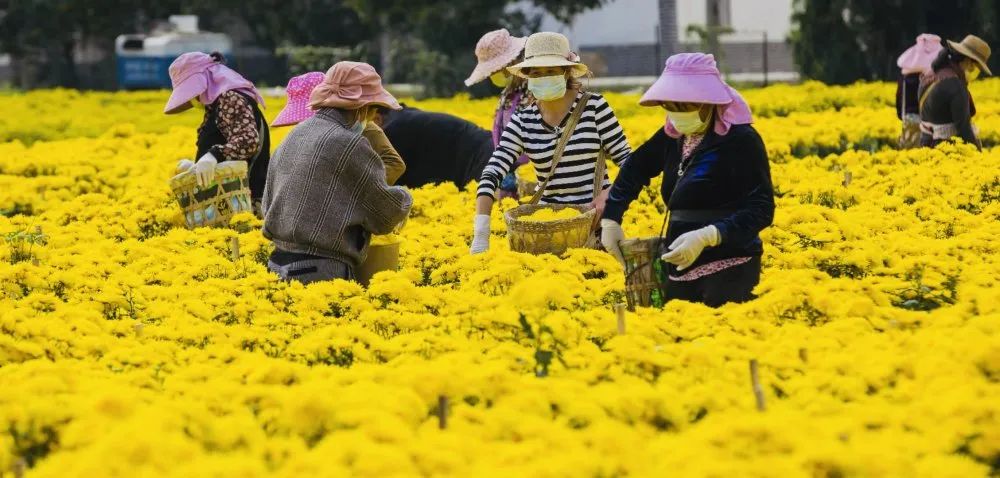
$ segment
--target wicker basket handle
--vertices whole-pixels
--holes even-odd
[[[544,191],[556,172],[556,168],[562,157],[563,153],[584,110],[591,97],[591,93],[584,93],[574,109],[571,116],[562,132],[556,147],[553,153],[552,164],[547,178],[538,187],[530,202],[531,205],[538,205]]]

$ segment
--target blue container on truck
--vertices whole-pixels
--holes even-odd
[[[197,31],[197,17],[183,16],[171,16],[170,21],[172,28],[166,32],[148,35],[142,34],[128,34],[117,36],[115,45],[118,88],[130,89],[170,88],[169,65],[181,54],[192,51],[201,51],[207,53],[217,51],[229,56],[232,50],[232,41],[226,34]]]

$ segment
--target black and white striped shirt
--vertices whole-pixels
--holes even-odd
[[[543,194],[541,202],[548,203],[586,204],[594,199],[594,179],[596,164],[601,148],[617,164],[621,165],[632,152],[615,114],[603,96],[592,92],[590,98],[569,140],[553,177]],[[553,128],[544,123],[536,103],[517,112],[503,131],[499,144],[482,173],[478,189],[478,196],[486,196],[494,198],[501,181],[521,154],[526,154],[536,168],[539,184],[545,181],[551,173],[552,158],[562,130],[584,93],[580,92],[559,128]],[[605,172],[604,188],[610,187],[610,183]]]

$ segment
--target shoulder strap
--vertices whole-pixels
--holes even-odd
[[[919,104],[919,109],[923,111],[924,104],[930,93],[938,84],[938,81],[935,81],[930,84],[925,89],[923,93],[920,97],[918,102]]]
[[[596,160],[593,195],[594,199],[596,200],[603,190],[603,183],[606,167],[606,158],[602,144],[598,152],[598,156]]]
[[[543,183],[539,185],[530,203],[533,205],[538,204],[544,191],[556,172],[556,168],[561,159],[566,146],[579,120],[591,97],[591,93],[584,93],[578,102],[562,132],[553,154],[552,163],[549,174]]]

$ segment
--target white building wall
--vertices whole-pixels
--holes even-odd
[[[541,26],[541,31],[556,31],[566,35],[574,47],[597,45],[617,45],[652,44],[657,42],[658,6],[657,0],[614,0],[603,7],[583,13],[576,18],[571,26],[564,25],[546,14]]]
[[[723,37],[723,42],[761,41],[763,31],[767,32],[769,41],[782,41],[787,38],[791,29],[791,19],[793,8],[793,0],[729,0],[731,26],[736,32]],[[702,25],[706,23],[706,0],[678,0],[678,41],[689,42],[698,40],[685,35],[690,24]]]
[[[541,31],[556,31],[568,36],[573,46],[650,44],[656,42],[659,16],[657,0],[614,0],[601,8],[589,11],[577,17],[572,25],[568,26],[557,21],[549,15],[545,15],[541,27]],[[782,41],[787,38],[791,28],[792,0],[729,0],[731,27],[737,32],[722,39],[727,42],[761,41],[762,32],[766,30],[770,41]],[[693,24],[704,25],[706,21],[706,0],[677,0],[678,40],[683,43],[697,40],[686,35],[687,26]],[[530,5],[526,2],[516,8],[531,9]]]

